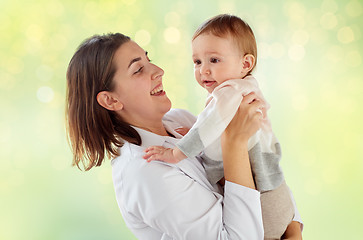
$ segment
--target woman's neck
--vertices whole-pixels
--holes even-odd
[[[158,135],[165,136],[169,136],[169,135],[162,122],[161,120],[160,123],[161,124],[147,124],[149,125],[144,124],[134,125],[134,126],[142,129],[153,133]]]
[[[150,118],[141,117],[137,115],[136,117],[134,116],[122,114],[123,115],[120,114],[123,119],[131,125],[144,130],[163,136],[168,136],[168,134],[163,124],[162,119],[163,115],[161,116],[157,116],[155,115]]]

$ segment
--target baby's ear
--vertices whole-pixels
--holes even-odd
[[[253,68],[255,63],[255,57],[251,54],[246,54],[243,58],[243,71],[241,72],[246,73],[250,72]]]

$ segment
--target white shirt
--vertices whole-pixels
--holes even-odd
[[[166,136],[157,135],[135,127],[141,137],[143,145],[139,146],[126,142],[120,150],[120,156],[112,160],[112,172],[117,202],[126,224],[138,239],[154,240],[159,239],[206,239],[210,240],[217,239],[263,239],[263,228],[260,201],[260,193],[252,189],[226,181],[223,195],[217,185],[212,186],[206,178],[206,174],[199,160],[195,158],[188,158],[176,164],[170,164],[158,161],[148,163],[142,157],[146,148],[153,145],[160,145],[166,147],[174,147],[178,139]],[[179,109],[173,109],[164,116],[163,123],[167,130],[178,138],[183,137],[173,130],[181,126],[190,128],[197,119],[187,111]]]

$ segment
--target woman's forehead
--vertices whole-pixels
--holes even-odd
[[[138,44],[131,40],[121,45],[117,51],[115,53],[114,60],[116,64],[120,67],[122,67],[122,69],[127,70],[134,59],[139,58],[145,56],[145,50],[142,49]]]

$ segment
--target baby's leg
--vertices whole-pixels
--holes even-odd
[[[281,237],[284,233],[287,227],[291,222],[294,216],[294,209],[289,190],[287,186],[285,180],[279,187],[273,190],[265,192],[261,194],[261,201],[262,213],[264,228],[265,240],[270,240],[281,239]]]

